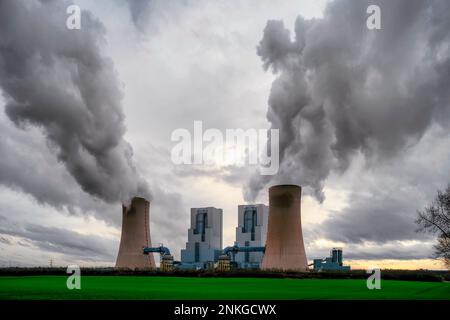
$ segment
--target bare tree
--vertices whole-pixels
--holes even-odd
[[[450,268],[450,183],[445,191],[439,191],[436,197],[432,203],[422,211],[418,211],[418,217],[416,222],[419,226],[419,230],[433,233],[438,235],[437,243],[435,246],[435,257],[443,259],[446,266]]]

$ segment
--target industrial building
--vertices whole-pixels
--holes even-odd
[[[149,226],[149,210],[150,204],[145,198],[135,197],[131,200],[129,205],[122,205],[122,229],[121,240],[116,264],[117,268],[142,269],[155,268],[154,253],[160,253],[160,269],[166,271],[177,269],[205,269],[214,268],[221,271],[228,271],[234,268],[260,268],[266,270],[284,270],[307,271],[308,266],[303,239],[301,220],[301,187],[296,185],[279,185],[269,188],[269,206],[261,204],[238,205],[238,223],[234,245],[224,248],[222,243],[223,235],[223,216],[222,210],[214,207],[196,208],[191,208],[190,219],[190,226],[185,249],[181,250],[181,261],[175,261],[168,248],[161,245],[157,247],[152,247]],[[334,270],[349,271],[350,266],[343,266],[342,248],[333,248],[330,257],[323,259],[314,259],[314,271]]]
[[[314,259],[313,261],[313,265],[314,271],[320,272],[321,271],[350,271],[350,266],[343,266],[343,252],[341,248],[333,248],[331,251],[330,255],[331,256],[324,259]]]
[[[279,185],[269,188],[269,211],[268,228],[265,252],[261,267],[262,269],[271,270],[284,270],[307,271],[308,267],[302,232],[301,217],[301,187],[296,185]]]
[[[267,205],[262,204],[256,204],[252,205],[238,205],[238,225],[236,228],[236,237],[235,246],[242,247],[264,247],[266,242],[268,215],[269,210]],[[264,254],[263,252],[250,252],[238,252],[233,256],[234,260],[240,268],[259,268]]]
[[[139,197],[134,197],[128,206],[122,204],[122,226],[121,239],[116,264],[116,268],[144,269],[155,268],[155,263],[153,255],[144,255],[142,251],[142,247],[151,247],[151,242],[149,224],[149,203],[146,199]]]
[[[223,231],[222,223],[223,219],[222,214],[222,209],[211,207],[205,208],[191,208],[191,226],[188,231],[188,241],[186,244],[186,249],[181,250],[181,261],[184,266],[188,268],[193,265],[196,268],[205,268],[206,266],[218,261],[219,256],[222,252],[223,245],[222,244]]]

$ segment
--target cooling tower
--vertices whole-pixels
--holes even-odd
[[[122,205],[122,229],[120,245],[116,265],[117,268],[143,269],[155,268],[154,258],[152,254],[146,255],[143,254],[143,247],[151,247],[151,242],[149,228],[149,203],[146,199],[138,197],[133,197],[129,206]]]
[[[269,213],[267,237],[265,254],[261,265],[262,269],[296,270],[303,271],[307,271],[307,261],[303,239],[301,221],[301,187],[296,185],[279,185],[269,188]]]

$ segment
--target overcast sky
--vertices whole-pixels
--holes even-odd
[[[138,193],[151,199],[151,234],[153,244],[164,243],[178,259],[186,241],[190,207],[213,206],[224,209],[224,247],[233,244],[239,203],[267,203],[267,186],[291,182],[303,186],[302,217],[308,260],[327,256],[332,246],[341,246],[349,263],[357,267],[442,268],[432,257],[434,237],[416,232],[416,211],[429,203],[450,181],[450,3],[446,1],[349,1],[275,1],[253,0],[231,1],[68,1],[0,0],[0,213],[0,265],[48,265],[50,258],[55,265],[79,264],[84,266],[114,265],[120,237],[121,202]],[[217,163],[213,166],[176,165],[171,162],[172,132],[180,127],[193,131],[194,120],[201,120],[205,129],[280,129],[280,170],[275,176],[260,176],[252,166],[236,167]],[[74,3],[82,8],[81,30],[66,29],[66,7]],[[367,30],[368,4],[378,4],[381,9],[381,30]]]

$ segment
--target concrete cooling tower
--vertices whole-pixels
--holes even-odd
[[[120,245],[116,265],[117,268],[143,269],[155,268],[155,263],[153,255],[143,255],[143,247],[151,247],[151,243],[149,227],[149,203],[146,199],[139,197],[133,197],[129,206],[122,205],[122,229]]]
[[[269,212],[267,236],[265,254],[261,265],[262,269],[294,270],[303,271],[307,271],[307,261],[303,239],[301,221],[301,187],[296,185],[279,185],[269,188]]]

